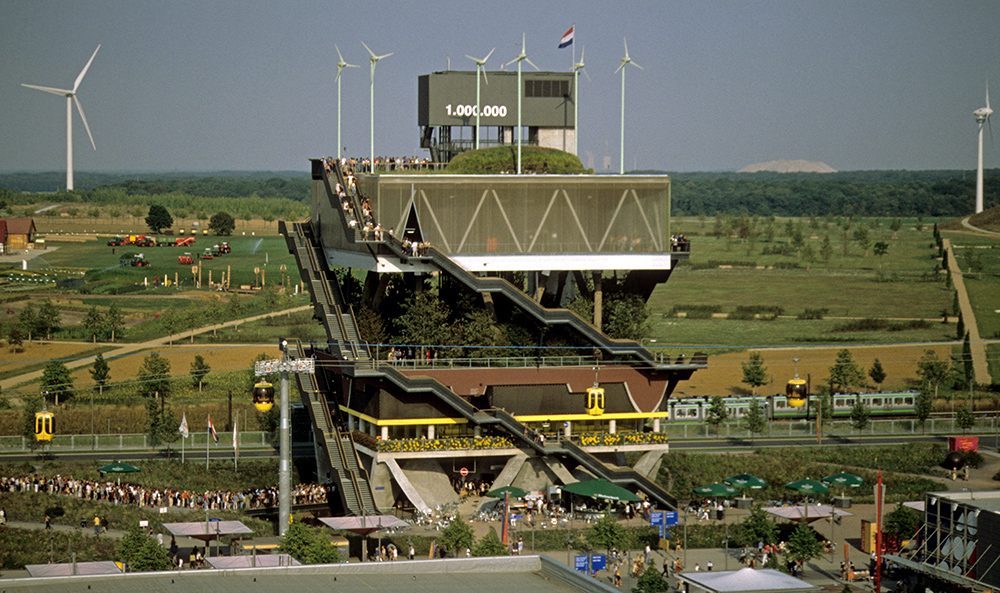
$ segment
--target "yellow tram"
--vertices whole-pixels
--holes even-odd
[[[54,414],[45,410],[35,413],[35,422],[34,429],[36,441],[50,443],[52,440],[54,432]]]
[[[801,407],[805,405],[808,395],[808,385],[806,381],[797,377],[793,379],[789,380],[786,386],[786,390],[787,402],[790,407]]]
[[[597,387],[591,387],[586,389],[586,405],[587,413],[592,416],[602,415],[605,410],[605,392],[603,388]]]
[[[258,411],[265,412],[272,408],[274,401],[274,388],[272,384],[268,382],[256,383],[253,389],[253,402],[255,407]]]

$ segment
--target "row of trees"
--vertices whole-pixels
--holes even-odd
[[[155,204],[150,206],[145,222],[151,231],[157,234],[161,233],[164,229],[168,229],[173,226],[174,220],[172,216],[164,205]],[[209,225],[209,230],[213,232],[216,236],[230,236],[235,228],[235,220],[232,215],[224,211],[219,211],[210,218]]]

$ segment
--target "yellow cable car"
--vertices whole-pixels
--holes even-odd
[[[37,441],[42,442],[51,442],[54,431],[54,414],[47,411],[40,411],[35,414],[35,436]]]
[[[805,405],[808,395],[808,386],[805,380],[797,378],[788,381],[786,388],[787,403],[791,407],[801,407]]]
[[[265,412],[272,408],[274,401],[274,388],[272,384],[268,382],[255,383],[253,391],[253,402],[255,407],[258,411]]]
[[[604,389],[599,387],[592,387],[587,389],[586,396],[586,406],[588,414],[593,416],[602,415],[605,409],[605,402],[604,398],[605,394]]]

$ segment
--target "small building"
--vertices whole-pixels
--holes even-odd
[[[6,219],[0,219],[0,255],[6,254],[7,236]]]
[[[13,250],[29,249],[34,242],[37,231],[33,219],[29,217],[19,217],[0,220],[0,224],[5,223],[6,231],[0,230],[0,236],[3,240],[4,249],[4,253],[8,253]]]

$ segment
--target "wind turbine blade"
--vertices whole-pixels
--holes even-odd
[[[372,58],[376,58],[376,57],[373,51],[362,41],[361,40],[362,44],[370,54]]]
[[[581,69],[581,70],[585,75],[589,81],[593,82],[592,81],[591,77],[589,77],[589,75],[585,69]]]
[[[490,57],[495,50],[495,48],[493,48],[487,55],[482,61],[485,63]]]
[[[540,68],[539,68],[527,58],[525,56],[525,61],[537,70],[540,71]]]
[[[72,96],[82,120],[89,137],[93,147],[96,151],[96,144],[95,144],[86,118],[81,105],[76,95],[75,94]]]
[[[73,91],[48,87],[44,87],[35,85],[25,84],[22,83],[22,86],[29,88],[43,91],[62,96],[70,96],[74,94]]]
[[[482,72],[485,83],[488,85],[488,78],[485,69],[486,68],[480,67],[481,72]]]
[[[337,52],[338,56],[338,64],[343,63],[344,63],[344,60],[338,46],[335,43],[335,48]]]
[[[390,52],[390,53],[379,56],[376,57],[376,60],[380,60],[391,56],[395,52]]]
[[[585,46],[586,45],[582,46],[581,47],[581,56],[580,61],[581,67],[584,63],[585,47]]]
[[[613,73],[617,74],[626,64],[630,62],[622,58],[620,66]]]
[[[506,63],[505,66],[509,66],[519,61],[522,58],[519,56],[509,62]]]
[[[625,52],[625,58],[629,60],[629,56],[627,44],[627,38],[625,38],[623,37]]]
[[[478,63],[478,59],[470,55],[467,54],[464,56]]]
[[[644,69],[644,68],[633,61],[630,60],[629,63],[634,66],[640,69]]]
[[[87,64],[80,73],[76,79],[73,89],[74,93],[76,91],[94,59],[101,46],[98,45]]]

